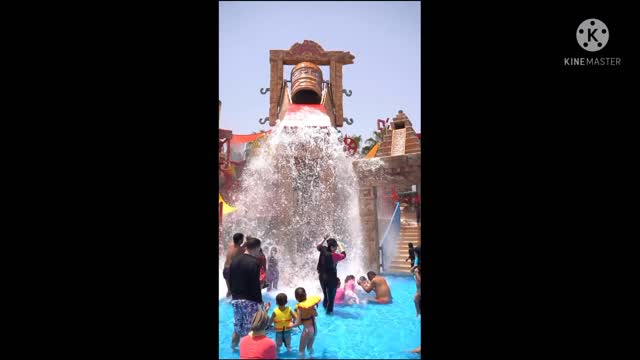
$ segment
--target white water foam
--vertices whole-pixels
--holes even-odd
[[[343,151],[343,143],[339,141],[340,134],[331,125],[327,115],[315,109],[306,108],[287,116],[274,127],[272,132],[250,156],[240,179],[239,191],[233,195],[228,202],[238,210],[224,217],[222,227],[222,239],[225,249],[234,234],[238,232],[261,239],[263,250],[277,245],[280,277],[278,292],[284,292],[292,298],[295,287],[304,287],[308,294],[321,294],[316,267],[319,255],[316,246],[326,234],[345,244],[347,258],[337,265],[338,277],[343,281],[347,275],[363,276],[369,269],[364,269],[366,251],[361,228],[358,198],[359,189],[351,158]],[[220,280],[219,297],[224,298],[227,289],[219,268]],[[224,254],[221,254],[220,264],[224,263]]]

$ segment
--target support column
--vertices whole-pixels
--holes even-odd
[[[376,192],[374,187],[364,187],[360,189],[359,199],[359,203],[363,237],[367,251],[363,254],[366,258],[365,265],[368,269],[378,272],[379,266],[379,256],[378,249],[379,245],[378,232],[376,200]]]
[[[331,78],[331,83],[333,91],[333,95],[334,105],[336,109],[335,127],[343,127],[343,99],[342,92],[343,88],[342,79],[342,70],[343,64],[339,63],[332,59],[330,64]]]
[[[276,122],[278,116],[277,111],[278,102],[282,88],[283,80],[283,55],[274,53],[272,49],[270,59],[271,68],[270,85],[270,99],[269,122],[269,126],[275,126]]]
[[[292,211],[296,208],[293,204],[296,204],[296,194],[294,190],[294,178],[290,168],[280,161],[278,166],[275,170],[279,172],[280,176],[280,180],[277,188],[279,193],[278,196],[287,204],[292,204],[282,211],[288,212],[285,214],[279,214],[280,222],[278,226],[285,228],[290,226],[293,215]],[[284,153],[280,149],[283,145],[278,145],[278,153]]]

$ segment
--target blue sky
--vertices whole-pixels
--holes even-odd
[[[221,128],[230,129],[237,134],[249,134],[255,131],[270,129],[268,124],[260,125],[257,120],[269,115],[269,93],[261,95],[258,89],[269,87],[270,66],[269,49],[287,50],[295,43],[310,40],[316,41],[326,50],[350,51],[355,57],[354,64],[343,66],[343,88],[354,91],[351,97],[343,96],[344,116],[355,119],[353,125],[344,125],[341,132],[352,135],[362,135],[365,140],[376,128],[376,119],[392,118],[400,109],[404,111],[412,122],[416,132],[420,132],[421,105],[420,100],[420,3],[416,1],[372,2],[263,2],[221,1],[219,5],[220,27],[219,95],[222,102]],[[285,67],[285,78],[290,79],[290,67]],[[323,74],[326,79],[330,76],[323,66]]]

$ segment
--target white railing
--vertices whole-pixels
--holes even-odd
[[[395,209],[388,225],[384,235],[381,240],[379,246],[379,253],[380,273],[384,273],[384,252],[383,245],[391,241],[395,243],[395,241],[387,239],[395,237],[396,241],[399,236],[401,223],[400,218],[400,203],[396,202]]]

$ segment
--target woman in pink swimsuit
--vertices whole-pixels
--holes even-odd
[[[345,297],[345,289],[341,288],[341,282],[339,278],[336,278],[337,284],[336,297],[335,295],[334,303],[335,305],[342,304],[344,303]]]

